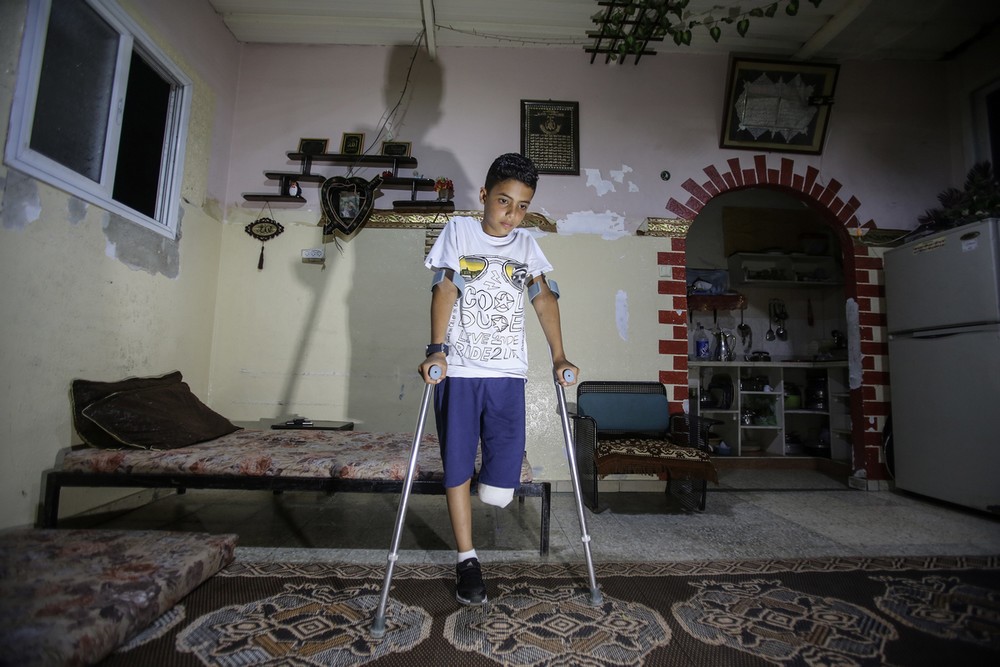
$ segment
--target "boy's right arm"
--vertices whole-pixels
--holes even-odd
[[[439,282],[433,287],[431,309],[431,335],[430,344],[444,343],[446,338],[448,325],[454,305],[460,292],[452,279],[454,274],[452,270],[446,270],[446,279]],[[446,355],[442,352],[435,352],[425,358],[418,368],[426,383],[433,384],[439,383],[447,375],[447,366]],[[442,371],[439,377],[434,379],[429,376],[430,367],[437,365]]]

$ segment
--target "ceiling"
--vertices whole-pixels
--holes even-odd
[[[585,59],[584,47],[592,44],[586,33],[597,28],[590,17],[603,9],[593,0],[208,0],[238,40],[247,43],[272,43],[362,45],[394,45],[415,43],[426,24],[435,26],[423,39],[433,56],[438,47],[510,47],[579,49]],[[742,53],[803,60],[816,59],[833,61],[874,60],[932,61],[946,59],[986,34],[1000,23],[1000,0],[823,0],[818,9],[808,0],[801,0],[798,16],[788,18],[781,9],[774,18],[753,18],[746,38],[739,37],[734,24],[725,26],[719,43],[714,43],[704,28],[695,28],[691,46],[676,46],[671,39],[651,46],[659,53]],[[693,17],[722,16],[728,7],[739,5],[745,10],[769,4],[771,0],[691,0],[688,9]]]

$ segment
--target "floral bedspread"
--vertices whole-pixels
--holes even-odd
[[[204,581],[232,561],[238,536],[152,531],[28,529],[0,533],[0,645],[4,646],[0,663],[22,667],[38,665],[92,665],[146,627]]]
[[[246,476],[326,477],[337,479],[405,480],[413,433],[397,433],[312,430],[241,430],[210,441],[172,450],[108,449],[85,448],[67,452],[60,466],[61,470],[71,472],[137,474],[223,475]],[[422,436],[416,478],[423,480],[440,480],[443,474],[437,438],[433,433]],[[530,467],[526,460],[522,463],[522,483],[532,482]]]

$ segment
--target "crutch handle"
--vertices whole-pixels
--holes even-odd
[[[442,371],[439,365],[432,365],[428,370],[428,376],[432,379],[439,379],[442,375]]]
[[[572,384],[575,380],[575,374],[572,369],[565,369],[562,374],[564,380]]]

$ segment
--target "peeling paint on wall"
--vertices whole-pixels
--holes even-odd
[[[67,203],[68,211],[68,219],[70,223],[75,226],[84,220],[86,216],[88,206],[86,202],[76,197],[70,196]]]
[[[616,294],[615,304],[616,316],[616,323],[619,335],[623,341],[628,342],[629,339],[628,334],[629,314],[628,307],[628,297],[626,292],[622,290],[618,290]]]
[[[169,239],[119,216],[107,212],[102,226],[108,243],[106,250],[107,255],[123,263],[133,270],[141,270],[154,275],[159,273],[169,278],[176,278],[179,274],[179,248],[184,210],[181,206],[179,214],[176,240]]]
[[[1,182],[4,193],[0,210],[0,219],[4,228],[9,229],[23,230],[26,226],[40,217],[41,206],[37,183],[33,178],[23,175],[19,172],[11,170],[7,172],[6,178]]]
[[[613,183],[609,180],[603,178],[599,169],[584,169],[588,180],[585,186],[594,188],[597,195],[602,196],[610,192],[616,191]]]
[[[614,183],[622,184],[626,184],[626,176],[634,171],[632,168],[623,164],[620,169],[613,169],[609,171],[610,180],[604,179],[599,169],[583,169],[587,176],[587,187],[593,187],[598,196],[602,196],[610,192],[617,192]],[[627,191],[631,193],[640,192],[638,187],[633,181],[627,181]]]
[[[862,387],[862,357],[860,335],[860,326],[859,305],[855,299],[849,298],[846,303],[846,324],[848,348],[848,365],[849,371],[848,376],[849,386],[852,390]]]
[[[571,234],[577,233],[598,234],[603,238],[613,240],[627,235],[628,233],[625,228],[625,220],[623,216],[609,210],[602,213],[596,213],[592,211],[581,211],[568,214],[566,218],[558,221],[558,228],[560,233]]]
[[[610,173],[612,180],[618,183],[624,183],[624,179],[626,174],[630,173],[634,170],[632,168],[626,165],[622,165],[621,170],[611,170]]]

